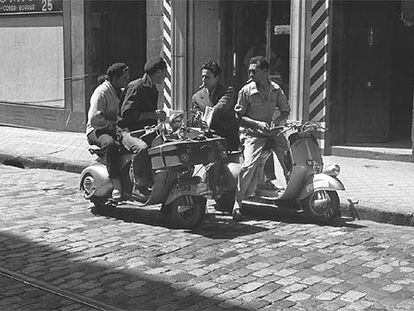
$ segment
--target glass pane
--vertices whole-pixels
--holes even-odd
[[[64,60],[63,37],[63,26],[51,26],[47,27],[0,27],[0,53],[2,60],[2,64],[1,68],[3,73],[7,73],[7,79],[2,79],[2,83],[0,83],[0,102],[19,104],[28,104],[38,106],[43,106],[57,108],[64,108]]]
[[[240,74],[243,78],[242,81],[245,82],[248,77],[247,71],[250,58],[256,56],[266,56],[266,31],[267,9],[267,1],[247,1],[243,3],[243,7],[240,18],[240,38],[239,36],[240,43],[239,47],[240,63],[241,67]]]
[[[281,86],[287,96],[288,95],[289,85],[289,65],[290,43],[290,0],[279,0],[271,2],[271,12],[270,35],[270,73],[271,79]]]

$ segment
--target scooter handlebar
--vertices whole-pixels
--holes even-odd
[[[323,132],[325,131],[325,128],[321,126],[318,122],[312,121],[301,122],[299,121],[287,121],[285,125],[285,129],[282,131],[283,133],[289,130],[294,130],[300,132],[320,131]]]

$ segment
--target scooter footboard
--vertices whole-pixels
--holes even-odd
[[[305,185],[298,198],[300,200],[301,200],[308,196],[313,192],[322,190],[329,191],[345,190],[344,186],[340,180],[331,176],[321,173],[320,174],[316,174],[312,176],[312,178],[307,181]]]
[[[80,181],[80,189],[85,191],[85,198],[97,197],[102,198],[110,196],[113,189],[113,186],[108,174],[106,167],[102,165],[94,165],[86,168],[81,172]]]

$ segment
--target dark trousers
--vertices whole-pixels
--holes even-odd
[[[120,147],[118,142],[111,135],[104,133],[98,133],[97,134],[95,130],[87,135],[87,140],[90,145],[95,145],[102,149],[104,153],[105,157],[105,161],[109,177],[112,178],[120,178],[121,174],[120,169]]]
[[[141,186],[152,186],[152,167],[150,158],[148,154],[148,144],[143,140],[139,138],[131,136],[129,132],[124,131],[122,134],[121,141],[122,145],[129,151],[132,153],[132,167],[134,175],[134,181],[136,185]]]

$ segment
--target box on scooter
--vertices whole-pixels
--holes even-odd
[[[212,138],[203,140],[179,141],[168,142],[155,147],[150,148],[148,152],[151,159],[152,167],[154,169],[159,169],[167,167],[172,167],[184,165],[189,165],[206,164],[214,162],[220,152],[224,152],[225,148],[224,138]]]

